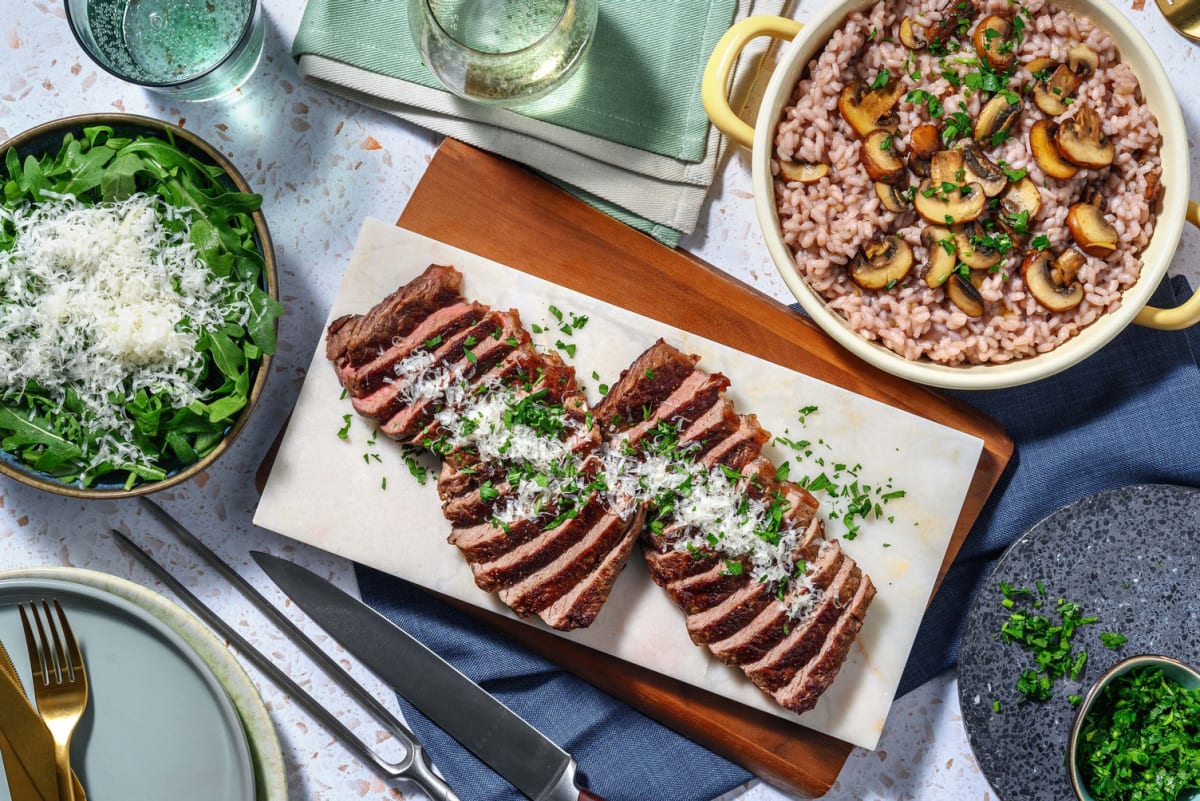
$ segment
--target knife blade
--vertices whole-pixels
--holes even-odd
[[[34,794],[25,796],[34,801],[55,801],[59,798],[53,738],[34,706],[29,702],[11,659],[5,649],[0,682],[0,728],[12,751],[11,759],[16,765],[10,765],[10,756],[6,749],[3,753],[3,761],[14,801],[19,801],[18,791],[29,793],[30,788]],[[22,775],[28,783],[28,787],[22,786]]]
[[[251,555],[272,580],[328,634],[427,717],[533,801],[604,801],[598,796],[578,787],[575,782],[576,762],[564,750],[412,636],[373,609],[312,572],[283,558],[252,550]]]
[[[21,761],[8,735],[0,728],[0,760],[2,760],[10,794],[12,801],[55,801],[56,797],[46,798],[39,789],[29,772]],[[3,671],[0,681],[10,681],[19,684],[18,675],[9,655],[1,642],[0,645],[0,667]],[[14,713],[6,708],[3,713],[5,721]],[[15,714],[25,714],[22,710]],[[57,788],[56,780],[52,787]]]

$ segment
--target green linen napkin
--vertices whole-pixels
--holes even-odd
[[[309,0],[292,49],[304,80],[384,110],[415,123],[526,164],[577,190],[580,197],[669,243],[694,229],[704,197],[714,177],[723,141],[705,116],[700,95],[700,76],[717,41],[731,23],[751,13],[780,13],[783,0],[601,0],[596,36],[579,70],[553,94],[518,109],[504,109],[471,103],[445,91],[423,65],[408,28],[407,0]],[[734,81],[744,81],[760,50],[748,47]]]

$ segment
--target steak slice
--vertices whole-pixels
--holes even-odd
[[[363,364],[388,347],[394,339],[405,337],[434,312],[461,299],[461,274],[451,266],[430,265],[421,275],[396,290],[363,315],[344,315],[331,322],[326,335],[326,357],[337,366]]]
[[[407,335],[393,339],[388,347],[382,350],[373,358],[363,363],[344,363],[337,371],[339,379],[352,397],[364,397],[388,381],[395,374],[394,367],[420,349],[435,350],[438,343],[453,339],[461,332],[475,327],[488,311],[486,307],[474,302],[461,301],[435,311]]]
[[[701,613],[689,616],[687,620],[687,628],[694,642],[701,645],[726,638],[747,627],[771,601],[777,598],[777,593],[760,583],[749,582],[747,587],[732,594],[724,601]],[[841,549],[833,542],[823,549],[824,540],[821,536],[823,530],[820,525],[813,525],[798,545],[794,554],[796,562],[804,561],[807,565],[807,579],[817,587],[825,587],[836,572],[841,560]]]
[[[574,587],[538,614],[544,622],[556,629],[567,630],[589,626],[595,619],[602,605],[608,597],[617,578],[626,565],[632,549],[637,539],[637,532],[643,523],[639,516],[626,522],[626,530],[617,544],[604,558],[602,562]]]
[[[700,357],[685,354],[659,339],[622,372],[605,397],[595,408],[596,417],[604,425],[619,431],[634,425],[643,419],[643,409],[656,407],[677,388],[692,371]]]
[[[491,312],[450,336],[431,349],[426,347],[427,339],[417,340],[415,346],[401,357],[392,361],[385,366],[392,376],[386,382],[380,375],[376,385],[357,394],[348,382],[343,382],[352,395],[352,404],[358,413],[375,420],[384,421],[403,409],[408,402],[407,395],[413,383],[410,376],[396,376],[396,366],[420,349],[428,352],[436,365],[452,364],[464,358],[465,351],[470,347],[467,343],[484,338],[502,322],[501,315]],[[400,351],[402,345],[397,345],[395,350]],[[400,344],[407,342],[409,338],[405,338]],[[420,332],[420,328],[410,337]]]
[[[819,653],[785,686],[775,691],[772,696],[786,708],[798,713],[806,712],[815,706],[820,696],[831,684],[843,665],[850,649],[862,626],[867,609],[876,594],[876,588],[868,577],[864,577],[853,599],[833,629],[828,635]]]

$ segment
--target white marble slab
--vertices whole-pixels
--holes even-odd
[[[641,559],[634,555],[593,627],[563,636],[866,748],[876,745],[921,617],[980,454],[982,441],[740,352],[376,220],[367,219],[329,317],[366,310],[432,262],[455,265],[465,274],[463,294],[498,308],[516,308],[528,327],[539,324],[549,330],[533,338],[548,350],[560,338],[577,346],[571,361],[593,402],[601,382],[614,383],[621,370],[658,337],[702,357],[701,366],[731,377],[729,396],[741,412],[755,412],[764,426],[778,437],[809,440],[823,468],[776,442],[766,452],[778,463],[791,459],[793,476],[833,470],[833,463],[862,464],[859,481],[878,487],[890,482],[908,494],[886,505],[886,519],[869,521],[855,540],[842,542],[880,589],[850,660],[816,708],[802,717],[778,707],[736,671],[713,659],[688,639],[680,610],[649,579]],[[352,411],[319,345],[255,517],[256,524],[474,604],[507,613],[502,604],[476,587],[466,563],[446,540],[450,527],[442,516],[432,480],[421,486],[408,472],[399,448],[375,433],[374,425],[354,415],[345,440],[336,436]],[[568,337],[560,333],[548,308],[553,305],[567,314],[588,315],[587,326]],[[845,531],[839,521],[830,521],[831,536]],[[801,425],[799,409],[817,406]]]

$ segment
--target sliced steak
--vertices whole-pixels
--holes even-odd
[[[624,523],[625,529],[616,545],[604,558],[602,562],[570,590],[539,613],[544,622],[556,629],[567,630],[589,626],[595,619],[601,607],[610,594],[614,583],[627,563],[642,523],[640,518],[636,517]]]
[[[338,369],[339,379],[352,397],[363,397],[373,392],[395,375],[395,366],[421,349],[435,351],[440,343],[455,339],[463,330],[474,329],[484,318],[488,308],[475,302],[462,301],[437,310],[423,321],[411,332],[405,336],[393,339],[389,346],[373,358],[361,364],[347,363]]]
[[[376,386],[362,394],[358,394],[351,390],[352,404],[359,414],[376,420],[385,421],[403,409],[408,402],[408,396],[411,391],[412,379],[407,376],[397,376],[395,367],[402,362],[402,357],[387,366],[393,376],[387,381],[380,380]],[[431,349],[427,348],[423,341],[405,356],[411,355],[420,349],[427,350],[435,365],[447,365],[456,363],[463,359],[467,350],[473,348],[503,321],[502,315],[492,312],[481,319],[450,336]],[[351,385],[345,384],[348,390]]]
[[[741,665],[748,678],[765,691],[770,692],[784,685],[819,651],[831,628],[853,596],[862,580],[862,572],[851,559],[845,559],[836,577],[824,591],[820,600],[801,620],[792,621],[788,634],[759,660]]]
[[[339,367],[345,364],[355,365],[365,363],[391,344],[393,340],[404,337],[437,310],[461,300],[461,274],[451,266],[430,265],[421,275],[398,289],[363,315],[346,315],[338,318],[329,324],[326,339],[326,357]]]
[[[864,577],[853,599],[826,639],[819,653],[785,686],[775,691],[772,696],[783,706],[797,713],[803,713],[813,708],[820,696],[831,684],[843,665],[853,643],[862,627],[866,612],[876,593],[876,588],[868,577]]]
[[[509,587],[534,573],[560,556],[570,548],[579,543],[606,513],[605,505],[594,493],[583,505],[577,514],[554,528],[544,530],[536,536],[515,547],[493,560],[472,562],[471,567],[476,583],[480,588],[490,592]]]
[[[580,540],[550,563],[499,593],[499,598],[521,616],[539,612],[567,593],[602,563],[606,555],[627,536],[628,522],[613,514],[604,514]]]

